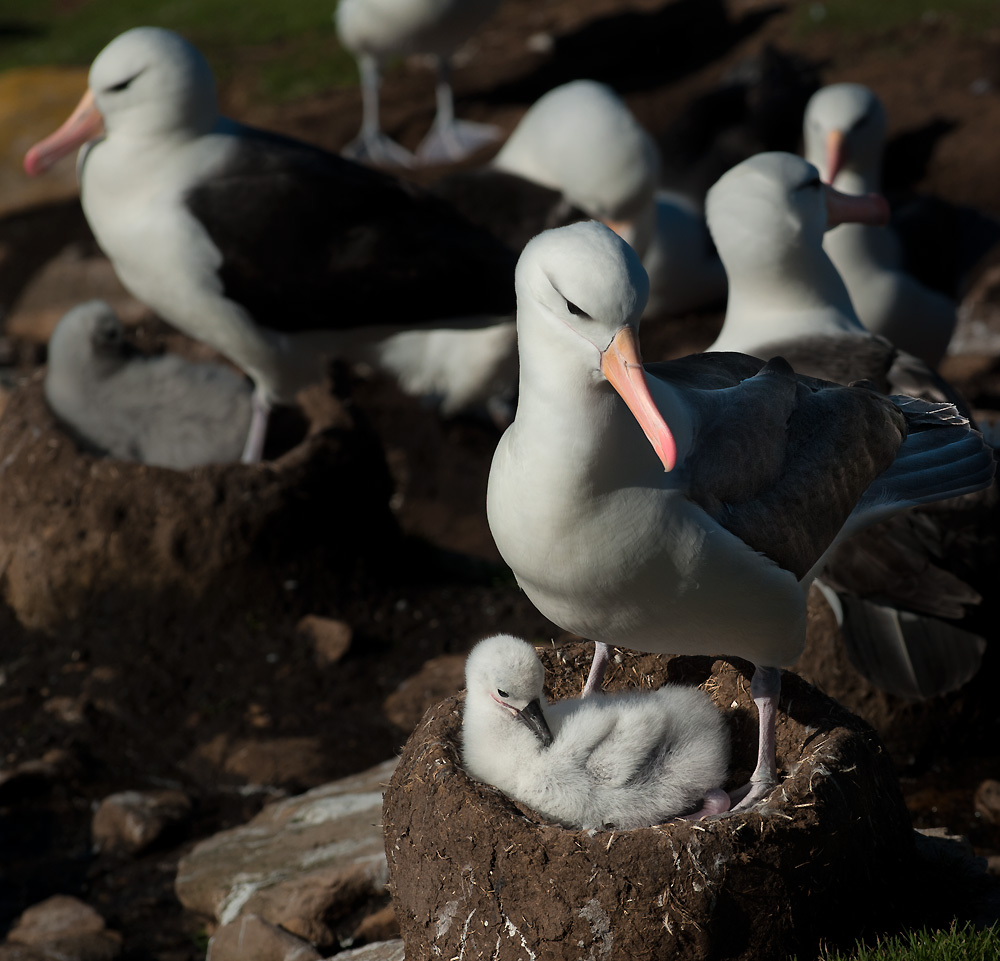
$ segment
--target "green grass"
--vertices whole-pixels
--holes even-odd
[[[1000,4],[995,0],[801,0],[796,12],[796,25],[799,32],[808,32],[827,29],[853,35],[885,31],[929,20],[938,20],[965,34],[976,35],[989,28],[1000,26]]]
[[[132,26],[151,25],[175,29],[201,48],[223,82],[235,72],[255,76],[258,94],[277,101],[310,94],[333,86],[357,83],[353,58],[338,45],[332,18],[335,0],[79,0],[73,4],[54,0],[4,0],[2,20],[7,33],[0,51],[0,69],[32,65],[87,66],[110,40]]]
[[[955,926],[946,931],[913,931],[880,941],[874,946],[859,945],[851,954],[825,953],[821,956],[822,961],[996,961],[1000,956],[1000,934],[996,928],[989,928],[979,932],[968,924],[959,927]]]

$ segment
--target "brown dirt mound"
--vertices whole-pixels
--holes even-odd
[[[409,740],[385,797],[383,816],[391,888],[408,957],[488,957],[509,961],[537,958],[748,959],[779,957],[814,949],[821,940],[852,939],[874,915],[886,918],[886,895],[913,851],[910,822],[886,752],[870,728],[795,676],[786,673],[778,729],[778,760],[785,778],[761,812],[697,822],[678,822],[625,832],[579,832],[550,824],[493,788],[470,780],[460,766],[461,694],[431,709]],[[729,718],[734,746],[733,784],[746,780],[756,743],[756,714],[749,692],[749,666],[702,658],[662,658],[624,654],[605,687],[612,690],[635,684],[656,688],[667,680],[702,686]],[[579,645],[546,653],[552,688],[579,688],[591,649]]]
[[[335,595],[363,557],[381,553],[397,534],[388,506],[391,484],[378,440],[359,427],[349,408],[319,387],[303,395],[310,427],[306,438],[285,455],[261,465],[224,464],[177,471],[102,458],[82,452],[57,423],[44,401],[40,376],[12,396],[0,424],[0,593],[22,625],[48,631],[81,618],[93,623],[120,617],[126,626],[139,619],[143,628],[157,624],[168,612],[181,610],[206,622],[240,611],[282,609],[292,581],[305,593],[305,580],[318,580],[326,592]]]

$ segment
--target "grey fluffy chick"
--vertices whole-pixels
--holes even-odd
[[[52,410],[84,445],[112,457],[177,469],[239,460],[251,418],[251,387],[239,373],[219,364],[193,363],[173,354],[150,357],[139,354],[125,339],[122,324],[108,303],[95,299],[78,305],[62,316],[49,342],[45,395]]]
[[[548,706],[543,694],[544,669],[531,644],[506,634],[481,640],[467,658],[462,753],[465,769],[474,778],[491,784],[545,816],[572,828],[624,830],[656,824],[706,806],[699,813],[720,813],[728,808],[728,798],[720,789],[728,771],[729,743],[724,718],[702,690],[670,684],[655,691],[637,691],[564,700]]]

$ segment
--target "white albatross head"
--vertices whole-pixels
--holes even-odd
[[[468,656],[466,664],[466,711],[489,718],[492,724],[506,724],[511,721],[523,723],[541,743],[542,747],[550,745],[553,739],[543,713],[544,697],[544,668],[531,644],[510,635],[498,635],[479,642]]]
[[[825,182],[832,184],[842,170],[853,171],[875,186],[878,182],[887,126],[885,110],[879,98],[866,86],[856,83],[840,83],[823,87],[812,96],[806,107],[803,132],[806,158],[819,169]]]
[[[561,192],[570,203],[616,230],[630,242],[636,241],[636,221],[653,208],[659,178],[660,154],[650,134],[639,123],[622,99],[608,86],[591,80],[578,80],[558,86],[538,99],[527,111],[493,161],[493,166]]]
[[[677,449],[672,433],[657,408],[649,390],[638,344],[638,325],[648,297],[649,279],[635,251],[611,229],[593,220],[543,232],[526,245],[514,273],[518,308],[518,335],[522,392],[530,381],[536,389],[545,384],[557,392],[586,377],[593,386],[609,382],[634,415],[667,472],[673,468]]]
[[[210,131],[218,116],[214,79],[208,63],[196,48],[176,33],[156,27],[136,27],[118,36],[99,53],[91,66],[87,91],[67,121],[54,133],[31,148],[25,156],[24,165],[26,172],[33,176],[44,172],[65,154],[104,133],[139,138],[166,139],[172,137],[193,137]]]
[[[888,220],[888,205],[880,195],[871,194],[860,197],[844,194],[823,183],[816,166],[791,153],[768,152],[755,155],[725,173],[709,191],[706,200],[706,216],[713,239],[731,280],[734,269],[757,269],[766,264],[778,264],[798,258],[803,249],[819,251],[822,247],[824,231],[844,222],[883,224]]]

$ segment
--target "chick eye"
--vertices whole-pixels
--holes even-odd
[[[584,317],[588,316],[582,309],[573,303],[566,299],[567,308],[572,315]]]
[[[801,190],[821,188],[822,182],[819,176],[813,178],[800,184],[797,189]]]
[[[505,691],[498,689],[497,692],[500,697],[505,698],[505,699],[509,697],[509,694]]]

